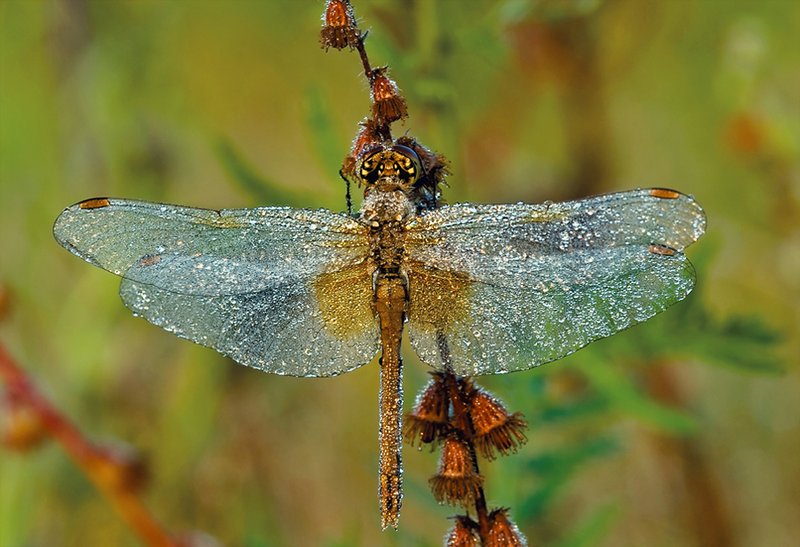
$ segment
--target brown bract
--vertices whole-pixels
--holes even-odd
[[[413,411],[405,416],[406,420],[404,426],[404,436],[412,446],[417,442],[428,444],[436,440],[448,429],[449,402],[447,388],[440,373],[434,372],[430,381],[418,397]]]
[[[374,69],[371,81],[372,113],[373,117],[377,124],[384,125],[406,118],[408,114],[406,102],[400,93],[396,83],[386,75],[387,67]]]
[[[352,48],[356,48],[360,38],[353,9],[348,0],[328,0],[323,16],[323,26],[320,36],[320,41],[323,48],[327,49],[330,47],[337,49]]]
[[[489,532],[484,541],[484,547],[527,547],[527,542],[515,523],[508,518],[508,509],[502,508],[494,511],[489,515],[490,523],[490,527]]]
[[[457,436],[453,435],[445,439],[440,460],[438,473],[429,480],[429,484],[436,500],[450,504],[467,506],[477,498],[484,478],[476,473],[471,451],[469,445],[462,441]]]
[[[499,400],[483,389],[477,388],[471,393],[469,408],[471,418],[475,434],[474,440],[476,447],[486,459],[493,460],[496,456],[495,451],[504,455],[510,452],[514,452],[528,440],[523,430],[528,426],[521,413],[510,414],[505,407]]]
[[[455,517],[455,524],[446,537],[445,542],[445,547],[477,547],[480,545],[477,533],[478,525],[468,517],[459,515]]]

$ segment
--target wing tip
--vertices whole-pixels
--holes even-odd
[[[661,200],[678,200],[683,204],[675,206],[684,209],[689,226],[688,233],[689,238],[676,248],[679,251],[697,241],[706,232],[707,224],[707,214],[703,208],[692,195],[681,192],[673,189],[661,187],[652,187],[644,190],[648,196]]]

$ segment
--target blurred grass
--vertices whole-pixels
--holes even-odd
[[[639,186],[670,186],[694,194],[709,213],[709,234],[688,254],[697,259],[699,287],[691,297],[656,319],[538,371],[481,380],[531,420],[530,442],[520,454],[484,466],[490,503],[509,506],[533,545],[708,545],[682,511],[698,478],[677,472],[676,454],[698,451],[715,495],[697,502],[725,506],[718,525],[729,527],[737,545],[790,545],[797,535],[800,434],[797,358],[800,353],[800,193],[797,176],[800,153],[800,51],[794,44],[800,25],[800,8],[794,2],[585,2],[549,1],[400,2],[356,0],[356,11],[370,30],[369,47],[375,64],[388,64],[409,102],[411,117],[403,128],[453,161],[448,201],[538,201]],[[407,492],[400,532],[379,533],[375,494],[377,373],[375,363],[340,378],[312,380],[273,377],[251,371],[130,317],[115,295],[119,281],[74,259],[52,241],[51,224],[62,207],[92,195],[112,195],[217,208],[275,204],[344,210],[344,188],[336,172],[369,102],[356,55],[319,50],[317,39],[321,2],[212,1],[4,0],[0,9],[0,279],[11,295],[11,313],[0,326],[0,337],[54,400],[94,437],[124,439],[150,456],[154,479],[146,497],[154,512],[172,529],[198,528],[234,545],[438,545],[453,511],[433,503],[426,484],[437,455],[407,450]],[[0,451],[0,545],[134,545],[131,534],[55,446],[26,457]],[[407,352],[407,403],[424,382],[424,368]]]

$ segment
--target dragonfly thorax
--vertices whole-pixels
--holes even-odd
[[[365,194],[360,213],[360,217],[373,229],[393,223],[404,224],[407,219],[414,214],[414,207],[409,197],[404,190],[400,189],[388,180],[386,184],[379,183],[368,191]]]

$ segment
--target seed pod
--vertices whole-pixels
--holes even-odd
[[[320,36],[321,46],[327,50],[330,47],[341,50],[347,47],[352,49],[356,47],[360,38],[353,9],[349,0],[328,0],[322,17],[323,25]]]
[[[407,117],[408,113],[405,99],[402,96],[395,82],[386,76],[386,67],[373,70],[371,81],[371,87],[372,109],[373,117],[378,125],[386,125]]]
[[[475,433],[474,441],[477,448],[483,456],[490,460],[496,457],[495,451],[505,455],[516,450],[528,440],[523,431],[528,426],[520,412],[510,415],[504,405],[497,399],[485,390],[478,388],[472,392],[470,399],[470,414]]]
[[[478,493],[484,478],[476,473],[469,446],[452,434],[445,440],[440,460],[438,473],[428,481],[435,498],[438,502],[466,506],[477,498]]]
[[[473,521],[467,516],[455,516],[455,524],[448,534],[445,539],[445,547],[479,547],[479,539],[477,535],[478,524]]]
[[[508,509],[503,508],[492,511],[489,516],[490,524],[490,529],[484,543],[484,547],[527,547],[527,541],[518,528],[515,523],[508,518]]]
[[[427,444],[439,439],[443,436],[448,429],[449,400],[446,386],[440,373],[432,373],[432,378],[417,398],[413,411],[407,414],[404,427],[404,435],[407,441],[413,445],[417,442]]]

